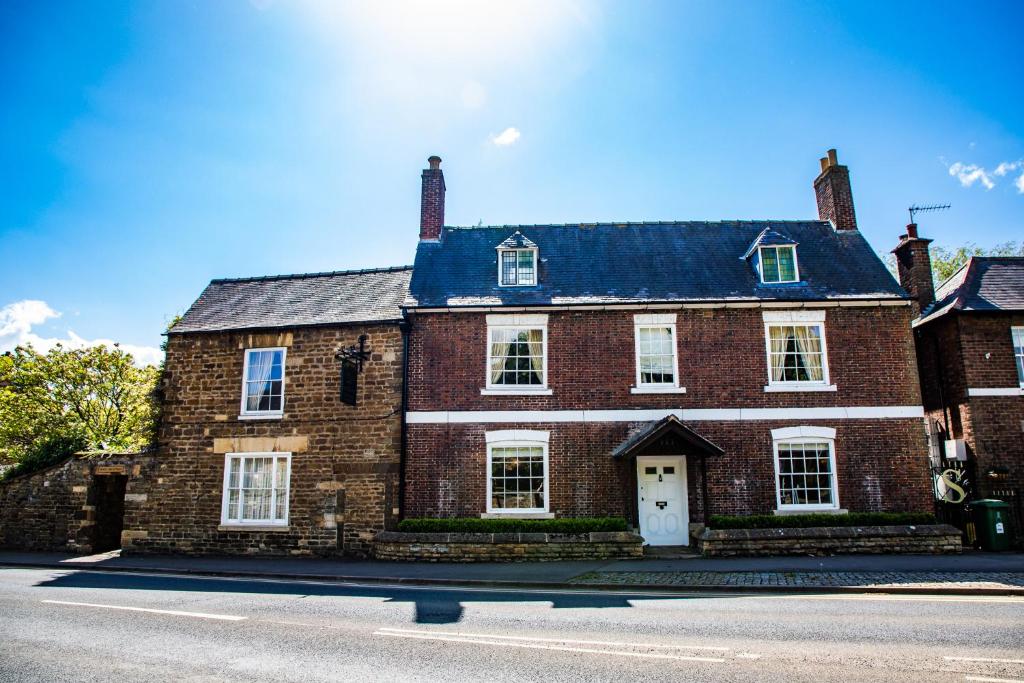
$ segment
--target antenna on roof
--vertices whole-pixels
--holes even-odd
[[[931,205],[922,206],[914,204],[907,208],[910,215],[910,223],[915,223],[915,214],[919,212],[928,212],[945,210],[950,208],[951,204]]]

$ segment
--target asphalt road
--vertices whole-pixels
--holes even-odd
[[[787,681],[1024,681],[1024,598],[956,596],[671,594],[433,588],[205,578],[54,570],[0,569],[0,680],[33,681],[237,680],[241,681],[400,680],[445,681]]]

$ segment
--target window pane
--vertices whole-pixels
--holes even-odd
[[[545,483],[543,449],[539,447],[501,447],[491,449],[491,508],[496,509],[544,509]]]
[[[771,381],[776,382],[824,382],[821,330],[820,325],[796,325],[794,326],[769,326],[769,363],[771,370]]]
[[[282,410],[283,402],[283,365],[284,353],[280,350],[247,351],[248,366],[246,374],[245,391],[245,411],[250,412],[278,412]]]
[[[1024,328],[1018,327],[1012,329],[1012,333],[1013,343],[1019,382],[1024,385]]]
[[[535,284],[534,252],[528,250],[518,251],[518,284],[522,285]]]
[[[781,503],[787,505],[829,505],[833,504],[832,485],[834,474],[831,470],[831,462],[828,444],[823,442],[810,442],[806,443],[783,443],[778,446],[779,471],[778,484]]]
[[[794,255],[795,249],[791,247],[781,247],[777,249],[779,276],[779,280],[783,282],[792,281],[796,281],[795,260]]]
[[[544,384],[544,331],[540,328],[528,328],[516,329],[502,328],[491,330],[490,359],[490,381],[492,385],[532,385],[536,386]]]
[[[638,359],[641,384],[675,384],[675,352],[671,327],[641,327],[637,329]]]
[[[779,266],[777,254],[777,250],[772,247],[762,247],[760,251],[762,274],[762,278],[764,282],[778,282],[780,278],[779,273]]]

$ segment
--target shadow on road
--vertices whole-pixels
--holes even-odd
[[[333,585],[322,583],[235,579],[227,580],[210,578],[120,574],[74,571],[37,583],[38,587],[134,590],[148,590],[217,593],[376,598],[393,603],[415,603],[415,622],[421,624],[447,624],[459,622],[463,614],[463,604],[471,602],[506,603],[540,602],[549,603],[553,609],[586,609],[631,608],[631,601],[646,598],[624,593],[591,593],[493,590],[434,587],[401,587],[358,585]],[[687,596],[658,596],[659,600],[687,600]]]

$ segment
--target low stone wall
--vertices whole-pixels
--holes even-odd
[[[643,539],[636,534],[625,532],[595,532],[586,534],[504,533],[408,533],[384,531],[376,534],[374,556],[382,560],[445,562],[484,562],[581,560],[594,559],[626,559],[643,557]]]
[[[934,525],[796,528],[720,530],[706,529],[699,538],[700,547],[704,555],[717,557],[730,556],[815,555],[842,554],[935,554],[958,553],[962,552],[961,531],[947,524]]]
[[[138,510],[140,505],[146,501],[155,461],[152,453],[90,453],[76,455],[46,469],[0,483],[0,548],[13,550],[94,552],[98,534],[104,520],[97,480],[105,475],[117,475],[126,479],[123,507],[113,512],[123,515],[121,540],[145,533],[139,530],[142,523]]]

